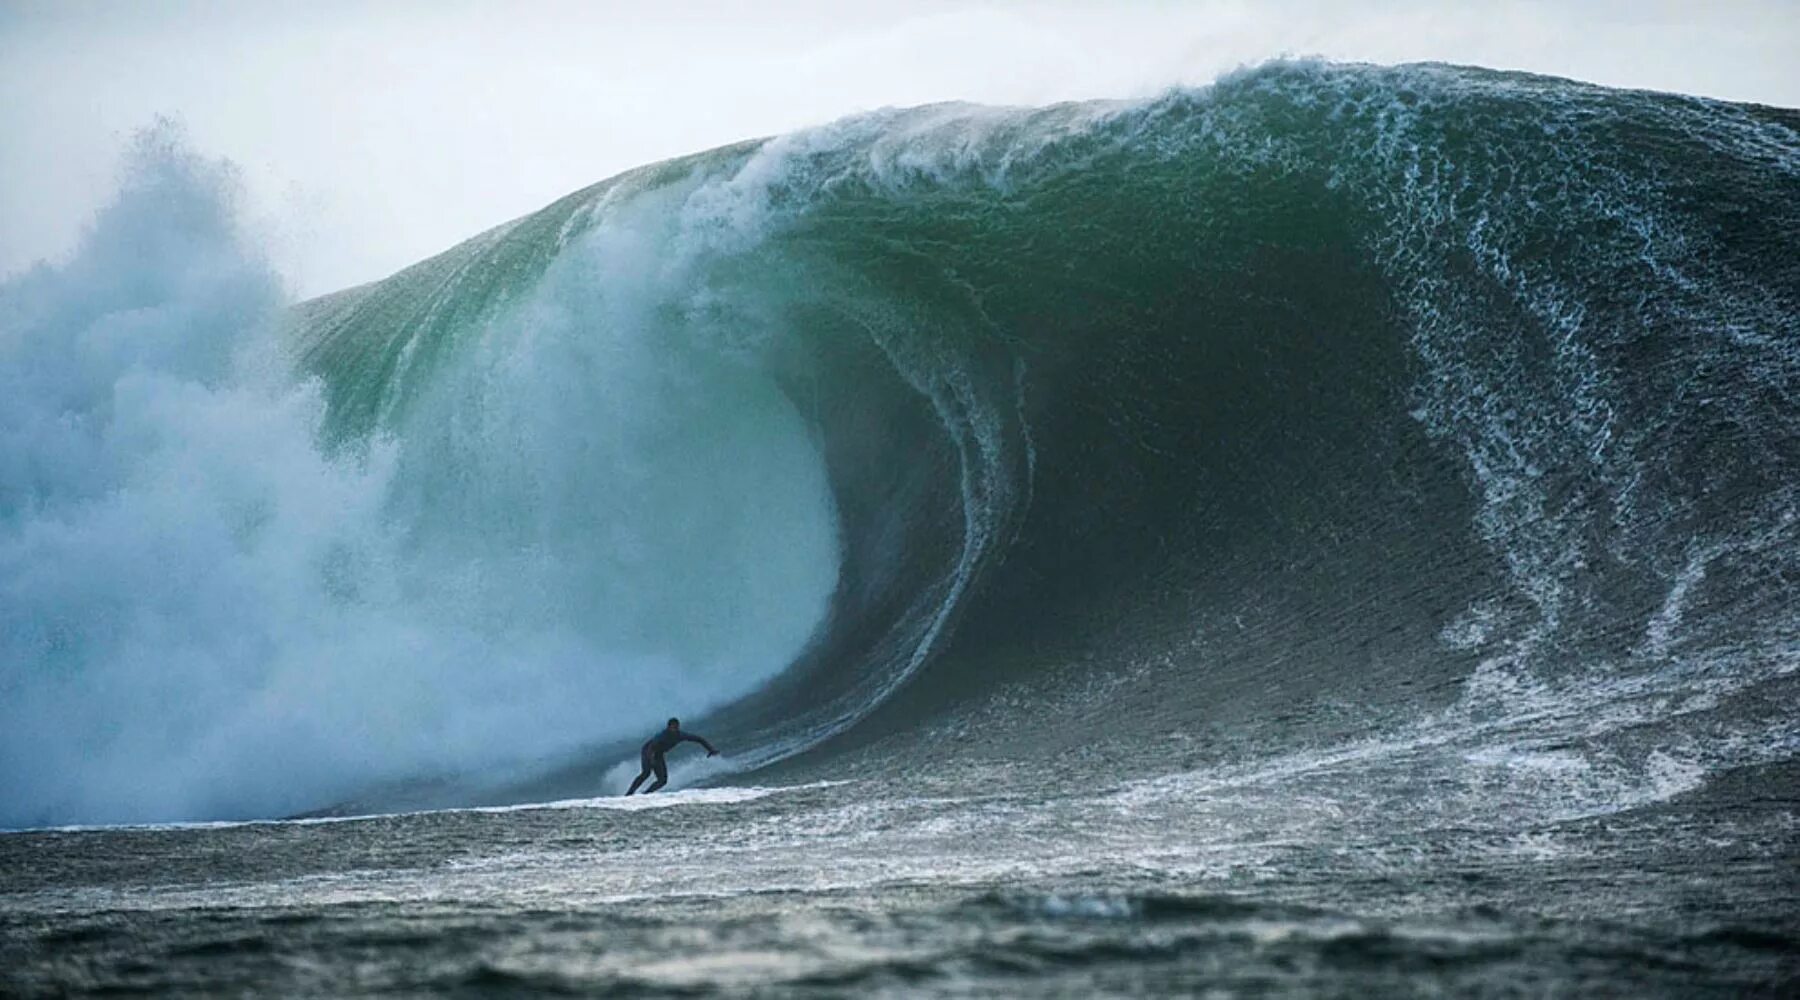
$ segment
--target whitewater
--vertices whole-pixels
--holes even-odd
[[[601,182],[377,282],[294,303],[241,218],[233,173],[162,124],[135,140],[123,186],[72,255],[0,284],[0,824],[0,989],[27,994],[124,989],[301,993],[546,991],[800,995],[1195,992],[1784,994],[1800,973],[1800,112],[1446,65],[1376,66],[1279,61],[1147,100],[891,109],[650,165]],[[624,801],[639,743],[673,713],[726,752],[714,761],[673,754],[670,795]]]

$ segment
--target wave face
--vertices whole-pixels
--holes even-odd
[[[295,620],[265,634],[239,702],[333,707],[308,721],[361,733],[293,798],[184,799],[188,816],[315,805],[396,777],[521,774],[559,753],[590,767],[671,707],[697,712],[746,768],[812,748],[844,750],[947,723],[959,754],[992,738],[1050,750],[1119,726],[1274,727],[1302,744],[1351,719],[1455,702],[1463,719],[1560,707],[1572,733],[1596,698],[1631,704],[1618,726],[1650,726],[1710,769],[1792,756],[1793,671],[1800,654],[1800,113],[1470,69],[1274,64],[1156,99],[1017,110],[952,105],[884,112],[649,167],[599,184],[381,282],[297,306],[284,331],[307,373],[304,466],[351,498],[302,503],[300,547],[277,525]],[[127,810],[44,795],[5,818],[115,818]],[[252,722],[269,767],[330,741]],[[268,681],[317,668],[333,679],[293,691]],[[9,622],[9,636],[58,618],[59,603]]]

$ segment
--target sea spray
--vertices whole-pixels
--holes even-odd
[[[600,322],[589,310],[606,275],[589,268],[609,245],[596,237],[592,257],[570,254],[543,294],[502,315],[438,383],[413,420],[349,442],[331,440],[321,382],[293,376],[277,331],[285,321],[280,283],[239,221],[232,169],[189,151],[177,127],[165,123],[136,140],[119,197],[99,215],[70,261],[39,266],[0,289],[0,595],[0,785],[0,824],[268,816],[317,807],[390,781],[493,771],[635,732],[672,712],[698,713],[782,668],[809,636],[836,578],[833,514],[812,441],[785,399],[744,363],[663,359],[639,308]]]

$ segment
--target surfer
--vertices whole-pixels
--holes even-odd
[[[663,787],[668,778],[665,754],[684,741],[697,742],[706,749],[708,757],[715,756],[719,753],[707,740],[697,735],[681,732],[679,718],[670,718],[665,729],[656,734],[643,745],[641,751],[642,771],[632,782],[626,796],[634,794],[642,783],[654,772],[657,780],[644,790],[646,794],[654,792]]]

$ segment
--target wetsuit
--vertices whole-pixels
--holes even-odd
[[[717,754],[716,749],[702,737],[677,730],[664,729],[645,743],[641,750],[642,771],[633,781],[625,795],[634,794],[642,783],[654,772],[657,780],[646,789],[646,794],[654,792],[663,787],[667,780],[667,768],[665,754],[683,741],[697,742],[705,748],[709,755]]]

